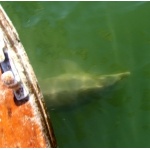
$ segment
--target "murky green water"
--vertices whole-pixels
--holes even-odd
[[[38,79],[43,79],[62,74],[64,69],[61,63],[64,60],[68,60],[79,66],[80,70],[93,74],[109,74],[127,71],[131,71],[131,76],[123,81],[109,93],[100,99],[92,99],[90,103],[71,110],[59,111],[49,109],[55,133],[59,147],[150,147],[150,72],[150,20],[149,16],[150,10],[150,2],[0,2],[13,22],[20,36],[22,42],[26,50],[35,72]],[[68,71],[72,68],[67,67]]]

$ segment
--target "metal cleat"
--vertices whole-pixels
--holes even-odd
[[[4,61],[5,59],[4,53],[3,50],[5,46],[4,40],[3,40],[1,35],[2,33],[0,31],[0,63]]]
[[[6,51],[4,52],[2,48],[0,51],[2,51],[2,52],[4,56],[4,61],[2,58],[0,61],[0,66],[3,74],[2,74],[1,78],[5,86],[7,86],[7,87],[12,89],[14,93],[16,100],[26,100],[28,96],[28,91],[25,87],[21,82],[20,78],[14,63],[10,56],[9,55],[8,51]],[[0,56],[1,58],[1,53]]]

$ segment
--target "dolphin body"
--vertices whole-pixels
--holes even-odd
[[[42,90],[44,97],[45,100],[48,108],[54,109],[66,106],[72,106],[84,103],[94,99],[95,96],[98,95],[107,89],[108,89],[117,83],[121,80],[130,75],[130,72],[123,72],[125,73],[121,73],[109,75],[99,75],[101,76],[87,74],[85,73],[72,74],[68,73],[60,75],[56,77],[49,78],[40,82],[40,86]]]

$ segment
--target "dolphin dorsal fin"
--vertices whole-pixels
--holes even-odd
[[[70,74],[75,73],[76,74],[83,73],[83,70],[77,65],[78,64],[70,60],[65,60],[67,59],[63,60],[62,59],[62,64],[61,65],[65,73],[72,73]]]

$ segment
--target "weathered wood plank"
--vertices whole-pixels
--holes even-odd
[[[27,100],[23,101],[18,101],[14,99],[14,95],[12,89],[7,88],[0,79],[0,147],[57,147],[56,141],[51,123],[46,110],[43,99],[43,96],[38,85],[38,83],[32,67],[22,44],[21,43],[17,32],[12,23],[0,5],[0,40],[4,40],[5,45],[2,50],[7,50],[13,60],[22,83],[27,88],[29,92],[29,96]],[[1,70],[0,75],[1,77]]]

